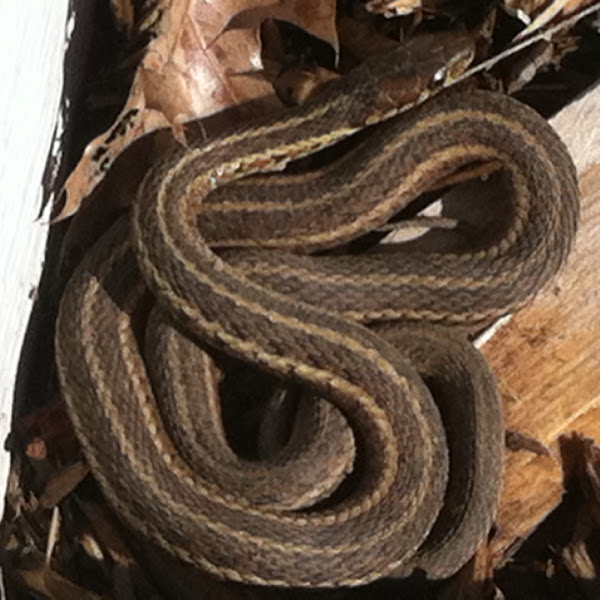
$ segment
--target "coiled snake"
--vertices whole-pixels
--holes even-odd
[[[193,148],[177,149],[146,176],[129,216],[118,221],[91,250],[71,278],[61,303],[56,335],[57,364],[62,393],[91,469],[106,496],[126,523],[178,557],[220,577],[251,583],[290,586],[356,585],[420,566],[436,577],[450,574],[468,559],[491,525],[500,490],[503,430],[493,378],[479,354],[444,326],[484,323],[523,304],[559,269],[566,257],[576,230],[578,203],[576,173],[566,149],[546,122],[529,108],[498,94],[443,92],[402,115],[397,114],[442,87],[448,56],[434,46],[416,71],[409,48],[378,62],[369,61],[304,105]],[[373,252],[358,256],[306,255],[344,243],[383,223],[434,182],[468,164],[487,159],[500,161],[511,185],[508,225],[501,234],[472,250],[442,253]],[[219,413],[214,365],[200,347],[214,348],[304,385],[323,400],[313,402],[306,418],[309,427],[291,435],[299,440],[262,464],[241,459],[228,446]],[[372,125],[364,143],[320,172],[223,186],[252,175],[282,170],[288,163],[339,141]],[[140,321],[148,302],[148,289],[157,300],[145,334]],[[380,321],[401,321],[404,327],[365,327]],[[418,79],[417,91],[407,98],[406,78]],[[144,342],[154,356],[146,366],[139,351]],[[352,467],[351,486],[339,483]],[[346,420],[355,435],[350,436],[341,422]]]

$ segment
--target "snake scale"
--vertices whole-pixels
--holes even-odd
[[[61,390],[86,457],[104,493],[126,524],[184,561],[220,577],[255,584],[310,587],[356,585],[422,567],[432,576],[447,576],[467,561],[492,525],[501,483],[503,428],[493,376],[481,356],[449,325],[481,325],[524,304],[555,274],[565,260],[574,237],[578,215],[577,181],[571,158],[553,130],[534,111],[507,97],[487,92],[441,91],[463,46],[443,43],[440,35],[423,45],[409,44],[383,59],[368,60],[304,105],[167,156],[145,177],[131,208],[88,252],[68,283],[60,307],[56,333],[57,366]],[[434,183],[468,165],[486,160],[500,161],[510,188],[507,227],[472,249],[450,252],[374,251],[352,256],[320,252],[347,242],[383,224]],[[287,445],[262,462],[241,458],[228,445],[218,402],[219,376],[207,348],[247,361],[281,378],[301,383],[310,393]],[[366,138],[318,171],[278,175],[290,163],[359,133]]]

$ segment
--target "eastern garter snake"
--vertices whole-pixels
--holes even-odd
[[[427,322],[478,324],[510,311],[531,297],[562,266],[574,236],[579,207],[574,167],[562,143],[541,117],[515,101],[492,93],[444,93],[400,116],[391,118],[440,86],[448,56],[433,43],[415,71],[414,47],[356,69],[306,105],[191,149],[180,148],[147,175],[133,204],[132,220],[122,219],[91,249],[69,282],[61,304],[56,337],[58,372],[63,395],[90,466],[110,502],[129,525],[183,560],[222,577],[251,583],[291,586],[357,585],[420,565],[434,575],[447,575],[464,563],[490,527],[497,502],[501,473],[502,427],[493,380],[478,354],[455,336]],[[384,222],[437,179],[482,158],[500,160],[513,190],[509,224],[499,236],[475,250],[442,254],[373,253],[365,256],[300,256],[267,250],[264,246],[304,252],[339,245]],[[335,450],[353,451],[354,442],[338,433],[332,409],[311,414],[317,430],[305,450],[292,450],[261,466],[238,458],[229,449],[220,423],[211,364],[190,338],[286,378],[296,380],[341,409],[357,440],[352,488],[332,491],[349,467],[347,462],[335,463]],[[254,183],[224,188],[242,199],[201,202],[212,191],[246,176],[281,170],[288,164],[381,121],[363,147],[317,174],[294,176],[295,188],[277,177],[267,191]],[[445,382],[453,389],[441,415],[462,430],[451,454],[450,490],[444,500],[448,468],[444,430],[432,397],[408,359],[412,359],[433,389]],[[153,387],[172,402],[158,409],[139,348],[142,337],[138,315],[148,303],[147,286],[158,301],[145,342],[166,362],[151,366]],[[397,331],[373,331],[357,323],[396,319],[422,322]],[[205,386],[191,392],[192,367],[206,374]],[[163,427],[181,413],[182,421],[171,440]],[[305,499],[295,503],[286,488],[294,483]],[[304,507],[332,493],[331,499],[315,507]],[[186,459],[199,446],[207,456]],[[247,244],[260,247],[238,251],[230,247]],[[443,515],[424,544],[441,508]],[[304,475],[292,475],[291,467],[302,467]],[[453,417],[452,403],[464,404]],[[348,178],[348,164],[358,175]]]

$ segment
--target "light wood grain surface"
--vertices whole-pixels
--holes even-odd
[[[557,441],[561,434],[577,431],[600,442],[600,239],[600,85],[567,107],[551,121],[569,147],[578,168],[582,201],[581,223],[575,246],[566,267],[555,281],[526,308],[511,318],[482,348],[497,377],[503,398],[507,427],[542,442],[550,451],[546,456],[527,451],[507,452],[503,497],[498,518],[498,533],[493,545],[496,560],[501,561],[515,541],[526,536],[562,500],[563,488]]]

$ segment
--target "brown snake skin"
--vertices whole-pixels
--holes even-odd
[[[494,381],[481,356],[456,334],[437,324],[482,324],[519,306],[539,290],[563,264],[574,237],[578,213],[577,181],[571,159],[555,133],[535,112],[508,98],[484,92],[443,93],[399,117],[395,114],[441,88],[449,56],[430,44],[426,62],[414,71],[415,48],[360,67],[305,105],[194,148],[177,150],[153,169],[141,186],[130,217],[119,220],[90,251],[69,282],[61,304],[56,333],[57,366],[62,392],[89,464],[107,498],[128,525],[183,560],[220,577],[256,584],[311,587],[355,585],[422,567],[432,576],[444,576],[458,569],[474,551],[492,524],[500,490],[503,428]],[[461,168],[487,158],[501,162],[510,190],[507,226],[469,251],[426,254],[376,250],[361,256],[297,255],[342,244],[385,222],[430,185]],[[324,400],[311,401],[288,445],[261,464],[243,459],[231,452],[221,423],[215,369],[204,348],[215,348],[285,379],[296,381]],[[379,122],[361,146],[316,173],[266,179],[262,176]],[[143,316],[148,313],[149,289],[158,302],[144,334]],[[379,324],[370,330],[363,323],[402,321],[402,328]],[[144,342],[151,352],[147,367],[139,351]],[[262,177],[235,185],[219,188],[255,173]],[[414,83],[408,98],[403,86],[409,77]]]

